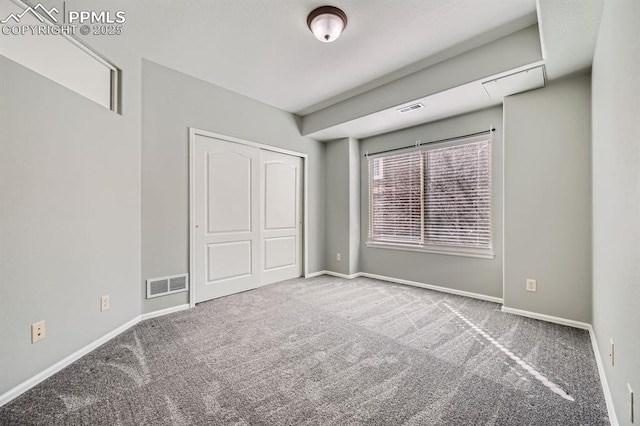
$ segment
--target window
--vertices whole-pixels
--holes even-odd
[[[25,34],[1,34],[2,40],[0,44],[0,54],[45,77],[115,112],[119,112],[119,80],[120,70],[74,38],[62,32],[46,33],[54,28],[60,28],[57,24],[42,16],[34,13],[32,8],[24,4],[5,2],[0,9],[0,18],[6,16],[18,16],[20,25],[5,25],[2,29],[31,29]],[[36,30],[46,32],[43,34],[30,34]]]
[[[491,141],[476,139],[461,142],[431,145],[420,150],[369,159],[370,209],[369,244],[419,249],[423,250],[492,257],[491,200]]]

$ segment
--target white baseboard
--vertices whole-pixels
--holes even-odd
[[[597,366],[601,384],[606,404],[608,415],[612,426],[619,426],[612,398],[610,391],[598,345],[594,330],[591,324],[543,314],[507,307],[503,305],[502,311],[508,313],[523,316],[540,320],[587,330],[589,334]]]
[[[151,312],[147,313],[141,315],[141,321],[177,312],[191,308],[189,304],[180,305]]]
[[[323,272],[327,275],[328,275],[345,279],[353,279],[362,276],[362,274],[361,273],[357,273],[351,274],[349,275],[327,270]]]
[[[492,302],[502,304],[503,302],[503,298],[494,297],[475,293],[444,287],[423,283],[407,280],[390,277],[362,272],[349,275],[326,270],[310,273],[304,278],[309,278],[324,275],[328,275],[345,279],[353,279],[359,277],[366,277],[374,279],[417,287],[428,289],[441,292],[463,296]]]
[[[0,396],[0,406],[4,405],[43,381],[71,364],[93,350],[135,325],[142,319],[138,316],[108,333],[61,360],[39,373],[14,387]]]
[[[0,396],[0,406],[4,405],[56,373],[68,366],[88,353],[140,322],[140,321],[184,310],[190,308],[189,304],[184,304],[144,314],[136,317],[68,356],[39,373],[16,386]]]
[[[39,373],[14,387],[0,396],[0,407],[6,404],[25,392],[66,367],[103,344],[135,325],[141,321],[184,310],[189,309],[190,304],[184,304],[144,314],[136,317],[61,360]],[[591,324],[543,314],[502,306],[502,311],[508,313],[588,330],[594,353],[607,408],[609,418],[613,426],[619,426],[613,403],[595,333]],[[437,291],[489,301],[502,304],[503,300],[499,298],[406,280],[367,273],[358,273],[349,275],[337,273],[332,271],[319,271],[305,275],[305,279],[323,275],[329,275],[347,279],[352,279],[362,276],[375,279],[429,289]]]
[[[578,321],[553,316],[529,311],[513,308],[508,307],[503,305],[502,309],[501,307],[502,312],[513,314],[535,319],[542,320],[548,322],[555,323],[572,327],[582,329],[588,330],[591,326],[590,324]]]
[[[503,299],[501,298],[485,295],[454,289],[413,281],[389,277],[367,273],[361,273],[358,275],[370,278],[412,286],[428,289],[445,293],[453,294],[501,304],[503,303]]]
[[[306,278],[306,279],[315,277],[325,275],[327,271],[321,270],[322,271],[318,271],[311,273],[307,273],[304,278]]]
[[[345,279],[353,279],[362,276],[362,273],[358,273],[352,274],[349,275],[336,272],[327,270],[321,270],[323,271],[319,271],[312,273],[306,275],[305,278],[311,278],[319,276],[326,275],[332,276]]]
[[[618,426],[619,424],[615,411],[613,400],[606,376],[603,362],[600,353],[597,341],[593,327],[589,323],[588,329],[592,346],[596,360],[598,370],[607,408],[608,415],[612,426]]]

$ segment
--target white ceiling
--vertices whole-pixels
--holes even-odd
[[[143,57],[177,70],[290,112],[306,114],[336,101],[360,88],[384,83],[384,76],[423,64],[425,60],[452,47],[478,39],[492,31],[496,38],[502,36],[496,29],[520,22],[520,28],[509,28],[514,31],[535,22],[536,0],[337,0],[327,2],[318,0],[182,0],[141,0],[126,3],[128,32],[136,31],[135,38]],[[347,13],[349,21],[346,30],[335,43],[318,43],[306,26],[306,18],[311,9],[326,4],[338,6]]]
[[[543,54],[547,63],[546,67],[548,79],[555,79],[590,67],[592,62],[603,8],[605,0],[538,0],[537,8]]]

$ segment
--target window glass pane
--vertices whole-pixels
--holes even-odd
[[[491,148],[489,140],[427,150],[425,154],[426,159],[425,232],[426,244],[438,245],[491,249]]]
[[[422,243],[422,232],[423,174],[422,157],[420,152],[412,152],[369,160],[370,192],[370,225],[369,236],[371,241],[379,241],[416,244]]]

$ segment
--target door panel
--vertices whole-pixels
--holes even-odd
[[[301,232],[302,216],[302,158],[264,150],[261,153],[261,172],[262,176],[261,197],[261,224],[262,242],[261,273],[262,284],[266,284],[302,276]]]
[[[296,253],[297,245],[295,236],[289,236],[291,237],[286,237],[267,239],[264,240],[265,263],[265,270],[268,271],[272,269],[277,268],[296,265]]]
[[[207,279],[209,283],[232,278],[238,278],[252,275],[252,241],[248,241],[242,241],[212,244],[207,245],[208,258],[207,266]]]
[[[265,163],[264,168],[265,200],[265,230],[286,229],[292,229],[296,227],[296,190],[297,178],[296,180],[297,167],[288,163],[271,161]]]
[[[194,253],[195,301],[199,302],[254,288],[260,285],[260,229],[259,202],[260,162],[259,149],[200,135],[196,135],[194,158],[194,168],[195,248]]]
[[[252,157],[235,152],[207,152],[206,184],[207,188],[207,233],[242,231],[251,231],[251,215],[252,209],[251,196],[252,192],[251,181]]]

